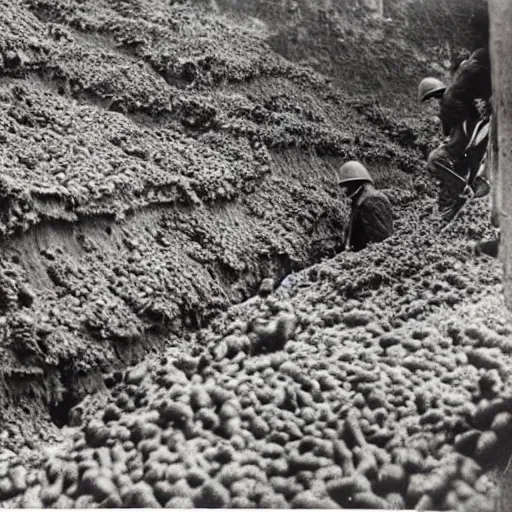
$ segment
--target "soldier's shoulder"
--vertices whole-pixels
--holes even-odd
[[[377,189],[373,189],[368,191],[368,197],[373,199],[374,198],[384,199],[384,200],[388,201],[389,199],[385,191],[383,190]]]
[[[469,60],[484,61],[484,62],[489,60],[490,58],[489,52],[487,48],[479,48],[472,53]]]
[[[362,206],[368,208],[372,208],[376,207],[383,206],[391,207],[391,203],[389,198],[384,191],[373,189],[368,191],[366,196],[363,201]]]

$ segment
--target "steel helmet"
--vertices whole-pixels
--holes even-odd
[[[350,182],[359,181],[369,182],[373,184],[374,182],[368,171],[364,165],[357,161],[349,161],[342,165],[340,169],[336,171],[336,176],[338,181],[338,185],[343,185]]]
[[[440,98],[443,94],[447,87],[442,81],[436,78],[432,77],[428,77],[423,79],[420,83],[418,87],[418,96],[420,101],[423,102],[433,97]]]

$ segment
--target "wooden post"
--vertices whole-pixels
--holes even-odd
[[[501,232],[500,256],[504,269],[504,294],[507,307],[512,310],[512,66],[509,59],[512,54],[512,2],[508,0],[489,0],[490,40],[489,46],[492,70],[493,98],[497,147],[497,167],[494,185],[496,187],[494,207]]]
[[[489,49],[491,58],[493,91],[494,123],[490,141],[491,171],[493,175],[493,222],[499,224],[501,233],[500,256],[504,269],[504,296],[507,307],[512,311],[512,67],[510,63],[510,57],[512,53],[512,2],[508,0],[488,0],[489,9],[490,39]],[[512,458],[501,477],[498,510],[504,512],[512,510]]]

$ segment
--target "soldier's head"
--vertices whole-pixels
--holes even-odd
[[[336,175],[338,186],[340,186],[344,192],[346,196],[351,196],[362,185],[368,183],[373,184],[373,179],[364,165],[357,161],[349,161],[344,164],[336,171]]]
[[[423,102],[428,100],[432,98],[441,99],[447,87],[442,81],[436,78],[432,77],[426,77],[419,83],[418,88],[418,97],[419,101]]]

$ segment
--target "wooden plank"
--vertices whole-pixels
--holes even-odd
[[[490,26],[490,51],[492,71],[494,115],[496,119],[497,157],[496,177],[494,185],[496,189],[494,207],[501,232],[500,256],[504,269],[504,291],[506,304],[512,311],[512,66],[510,60],[512,53],[512,2],[508,0],[489,0]]]
[[[491,158],[490,167],[493,178],[493,214],[492,218],[494,224],[499,224],[501,233],[500,256],[504,269],[504,293],[506,306],[512,311],[512,65],[511,61],[512,49],[512,0],[488,0],[490,19],[490,51],[492,71],[493,101],[495,123],[491,132],[489,155]],[[504,512],[512,510],[512,460],[501,476],[500,495],[498,510]]]

